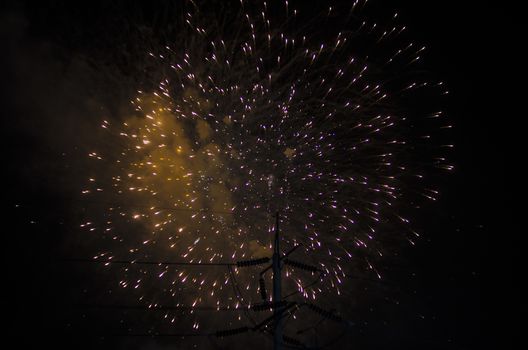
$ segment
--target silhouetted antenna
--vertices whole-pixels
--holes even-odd
[[[279,350],[283,347],[309,349],[300,340],[283,334],[285,314],[289,313],[291,315],[302,307],[305,307],[311,311],[318,314],[327,319],[350,326],[352,323],[345,320],[339,315],[332,311],[327,310],[311,303],[290,301],[286,299],[295,295],[320,282],[325,272],[316,266],[288,258],[292,253],[297,250],[300,245],[295,245],[282,255],[280,248],[280,233],[279,229],[280,219],[278,211],[275,216],[273,247],[273,257],[263,257],[232,262],[204,262],[128,260],[122,260],[110,258],[84,258],[63,259],[63,261],[76,262],[88,262],[109,265],[149,265],[153,266],[176,265],[201,267],[205,268],[209,267],[222,266],[228,269],[234,293],[239,302],[236,307],[222,306],[156,305],[143,306],[139,305],[95,305],[95,307],[107,309],[115,308],[132,309],[175,310],[179,309],[183,310],[224,311],[243,311],[251,325],[236,328],[220,330],[208,334],[220,338],[234,336],[251,331],[273,336],[273,350]],[[232,268],[246,268],[264,264],[270,264],[259,273],[259,291],[262,302],[258,303],[245,302]],[[297,290],[282,297],[282,269],[284,265],[312,273],[318,273],[318,277],[312,282],[302,286]],[[265,283],[264,274],[272,270],[272,297],[269,301]],[[259,323],[254,320],[249,312],[266,312],[273,311],[271,315]],[[171,334],[159,334],[155,333],[150,336],[174,336],[179,333]],[[188,336],[208,335],[205,333],[189,333]],[[316,324],[309,329],[316,329]]]
[[[259,279],[259,290],[262,300],[267,300],[267,296],[265,284],[264,278],[261,276]]]
[[[273,302],[277,303],[282,301],[282,287],[281,264],[281,256],[279,242],[280,244],[279,233],[279,223],[280,221],[279,214],[277,211],[276,216],[275,231],[274,248],[272,260],[273,272]],[[283,309],[274,308],[274,325],[273,329],[274,337],[274,350],[280,350],[282,341],[282,317]]]
[[[295,261],[287,258],[283,260],[284,264],[297,268],[308,271],[313,272],[320,272],[322,271],[318,268],[314,266]]]
[[[304,348],[305,348],[304,344],[300,341],[297,339],[293,338],[289,336],[283,335],[283,339],[284,343],[286,343],[298,346]]]
[[[305,303],[306,306],[311,310],[315,312],[328,319],[330,319],[337,322],[343,322],[343,321],[342,317],[332,312],[333,311],[326,310],[314,304],[309,303]]]
[[[242,327],[231,329],[217,331],[215,334],[216,337],[222,337],[231,336],[247,332],[249,332],[250,328],[246,326]]]
[[[250,307],[251,310],[256,311],[263,311],[270,310],[283,307],[286,306],[287,302],[282,300],[281,301],[275,302],[266,302],[255,304]]]
[[[250,260],[245,260],[236,262],[236,266],[238,267],[242,267],[259,265],[267,263],[271,260],[270,259],[269,257],[264,257],[262,258]]]

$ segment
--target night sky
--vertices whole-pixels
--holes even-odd
[[[133,323],[134,333],[144,333],[157,328],[156,311],[95,308],[88,305],[119,305],[121,298],[103,292],[117,279],[93,264],[66,261],[67,258],[90,258],[92,242],[86,243],[77,232],[82,215],[75,194],[80,190],[78,178],[85,175],[86,163],[78,154],[87,155],[92,137],[90,126],[101,114],[118,115],[124,111],[123,103],[135,90],[139,69],[130,54],[150,51],[126,37],[146,31],[154,37],[171,37],[170,18],[179,11],[167,1],[149,5],[135,1],[69,3],[58,1],[8,1],[0,7],[1,72],[0,95],[3,131],[4,215],[2,271],[4,330],[18,348],[53,346],[77,348],[141,349],[198,348],[225,349],[259,346],[271,349],[271,340],[260,335],[246,334],[222,340],[169,337],[125,336],[120,320]],[[361,324],[327,348],[338,349],[506,349],[512,345],[513,311],[519,304],[514,286],[513,257],[519,234],[512,211],[514,196],[508,190],[516,185],[512,163],[522,172],[522,159],[515,156],[517,138],[512,130],[520,127],[519,117],[507,105],[512,87],[506,83],[509,73],[505,58],[512,55],[514,24],[509,14],[514,11],[474,1],[401,1],[373,1],[373,7],[379,12],[396,10],[417,41],[427,45],[423,66],[447,83],[450,93],[442,106],[454,126],[449,137],[456,148],[449,157],[456,170],[435,180],[441,193],[437,201],[424,207],[412,218],[423,234],[414,246],[399,247],[399,259],[389,259],[380,266],[386,276],[383,281],[361,284],[368,296],[354,312],[354,322]],[[180,332],[161,325],[157,332],[167,334]],[[212,312],[208,317],[227,319],[225,314]],[[299,5],[300,11],[309,10],[309,5]],[[117,81],[122,75],[128,77],[128,82]],[[210,7],[219,6],[217,1],[210,1]]]

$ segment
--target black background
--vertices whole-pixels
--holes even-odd
[[[508,80],[515,79],[512,56],[518,43],[514,37],[517,30],[512,14],[514,10],[478,1],[402,1],[390,2],[391,7],[397,8],[415,36],[428,46],[427,65],[448,83],[451,94],[446,109],[455,126],[453,132],[456,149],[453,161],[456,167],[454,174],[443,180],[441,201],[423,212],[422,222],[435,221],[435,226],[428,228],[426,237],[414,248],[405,252],[409,259],[409,271],[402,275],[399,285],[412,295],[407,311],[392,316],[397,327],[377,328],[349,348],[368,349],[482,349],[510,348],[516,322],[514,316],[519,304],[513,267],[514,252],[518,243],[519,231],[515,224],[513,188],[519,187],[513,168],[521,168],[522,158],[517,157],[517,130],[521,128],[520,115],[513,112],[512,104],[514,87]],[[50,179],[43,173],[60,164],[58,149],[38,142],[39,125],[29,116],[39,112],[30,106],[36,88],[22,84],[13,66],[21,52],[11,44],[19,34],[8,21],[23,18],[29,29],[22,40],[32,43],[44,42],[64,47],[59,33],[72,28],[80,33],[79,40],[68,45],[83,47],[83,35],[92,35],[86,30],[103,15],[103,2],[61,5],[57,2],[9,2],[2,8],[1,27],[2,53],[1,102],[4,172],[3,189],[5,206],[2,235],[2,280],[4,319],[3,330],[21,347],[69,344],[104,347],[112,345],[91,340],[89,334],[72,341],[63,325],[74,313],[66,310],[71,286],[82,282],[82,275],[71,276],[67,267],[57,268],[52,261],[58,256],[66,229],[60,224],[69,213],[70,203],[46,183]],[[47,66],[31,68],[45,80]],[[68,47],[57,56],[68,55]],[[23,210],[14,206],[23,203]]]

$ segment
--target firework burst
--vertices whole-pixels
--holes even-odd
[[[447,93],[442,83],[428,78],[418,69],[424,48],[410,40],[396,13],[390,16],[383,26],[372,21],[366,1],[356,1],[346,8],[329,6],[304,14],[288,2],[227,5],[218,13],[204,6],[188,2],[177,37],[145,54],[149,75],[133,100],[134,114],[121,121],[102,121],[104,149],[89,154],[94,162],[83,196],[100,204],[89,209],[89,219],[81,225],[96,237],[100,249],[94,258],[106,261],[120,260],[161,262],[153,268],[132,264],[120,268],[119,287],[132,290],[135,296],[148,305],[189,305],[188,312],[206,305],[239,309],[239,319],[244,315],[243,306],[259,301],[258,269],[196,269],[191,266],[173,266],[162,262],[179,262],[193,264],[234,263],[238,261],[270,256],[275,211],[280,213],[283,250],[298,246],[294,256],[323,270],[322,282],[307,287],[315,275],[290,267],[287,271],[286,294],[297,290],[296,297],[308,300],[350,292],[346,285],[347,276],[361,274],[381,276],[375,265],[396,240],[413,242],[417,235],[407,218],[423,198],[434,200],[438,193],[429,187],[426,177],[440,169],[452,169],[443,156],[438,131],[448,127],[438,109],[438,97]],[[177,313],[166,312],[165,318],[175,323]],[[195,329],[203,321],[196,315],[191,322]],[[233,278],[239,291],[230,289]]]

